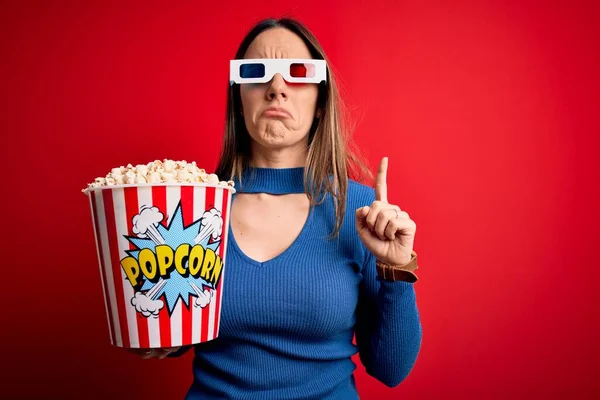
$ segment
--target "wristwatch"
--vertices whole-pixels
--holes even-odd
[[[414,272],[418,268],[417,261],[417,253],[413,250],[411,253],[411,258],[410,262],[404,265],[391,265],[376,259],[376,266],[378,275],[383,279],[387,281],[403,281],[413,283],[419,279]]]

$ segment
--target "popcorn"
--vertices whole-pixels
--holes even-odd
[[[188,181],[192,178],[191,174],[186,170],[188,169],[182,169],[178,171],[177,172],[177,179],[180,181]]]
[[[141,164],[136,166],[136,171],[139,177],[140,176],[145,177],[148,173],[148,167],[145,165]]]
[[[134,167],[131,163],[124,166],[112,168],[106,177],[98,177],[91,183],[83,191],[94,188],[118,185],[164,183],[205,183],[228,187],[234,187],[234,181],[221,181],[215,173],[207,174],[205,169],[198,168],[196,162],[178,161],[166,159],[162,160],[155,160],[146,164],[139,164]]]
[[[175,164],[172,160],[165,160],[163,164],[166,172],[171,172],[174,170]]]
[[[160,173],[156,172],[152,172],[149,176],[149,183],[159,183],[162,181],[161,178]]]
[[[218,184],[219,182],[219,180],[216,174],[209,174],[207,177],[208,182],[214,184]]]
[[[136,175],[132,170],[128,170],[125,174],[124,182],[127,184],[134,184],[135,182]]]
[[[122,174],[122,168],[124,167],[117,167],[112,169],[111,170],[111,174],[114,176],[112,177],[121,176]]]

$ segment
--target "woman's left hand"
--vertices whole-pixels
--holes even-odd
[[[377,175],[375,189],[376,200],[369,206],[362,207],[356,210],[356,228],[362,242],[368,250],[372,252],[377,259],[385,263],[393,265],[404,265],[410,263],[416,229],[416,223],[410,219],[408,214],[397,206],[387,202],[387,185],[386,181],[388,158],[384,157],[381,161]]]

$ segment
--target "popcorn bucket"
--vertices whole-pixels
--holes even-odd
[[[155,348],[188,345],[209,341],[217,337],[219,332],[231,198],[235,190],[231,187],[202,183],[159,183],[151,184],[104,186],[83,191],[89,196],[110,337],[112,345],[127,348]]]

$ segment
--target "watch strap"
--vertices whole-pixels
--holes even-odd
[[[412,283],[416,282],[418,278],[415,273],[415,270],[418,269],[417,260],[417,253],[413,250],[411,253],[411,258],[410,262],[404,265],[393,265],[385,263],[379,260],[376,260],[376,266],[378,275],[383,279],[387,281],[403,281]]]

